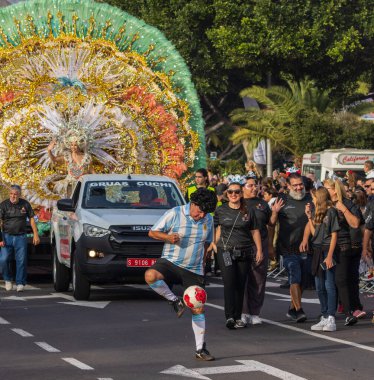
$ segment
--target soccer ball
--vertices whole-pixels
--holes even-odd
[[[194,308],[198,308],[202,307],[205,303],[207,299],[207,295],[205,290],[199,286],[195,285],[196,286],[191,286],[186,289],[183,295],[183,300],[186,306],[192,309]]]

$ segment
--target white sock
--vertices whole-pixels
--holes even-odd
[[[178,299],[178,298],[170,289],[164,280],[159,280],[151,284],[150,285],[150,286],[152,289],[153,290],[160,295],[170,301],[174,301]]]
[[[194,332],[196,344],[196,350],[201,350],[205,341],[205,315],[204,313],[202,314],[193,314],[192,317],[192,327]]]

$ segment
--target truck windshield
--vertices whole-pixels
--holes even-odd
[[[128,180],[124,181],[112,181],[86,182],[82,205],[83,208],[94,209],[104,208],[109,209],[167,209],[184,204],[184,202],[176,186],[172,182],[152,181],[147,181]]]

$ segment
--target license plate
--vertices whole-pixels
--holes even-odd
[[[156,259],[135,258],[128,258],[127,261],[127,267],[149,267],[153,265],[156,261]]]

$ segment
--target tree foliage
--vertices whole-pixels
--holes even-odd
[[[222,54],[225,66],[229,68],[240,68],[252,70],[260,75],[267,71],[278,77],[280,73],[288,73],[298,80],[307,75],[318,80],[318,85],[325,88],[336,89],[347,93],[362,73],[373,73],[372,64],[373,59],[374,19],[373,4],[371,0],[324,0],[320,1],[308,0],[273,0],[237,1],[215,0],[216,13],[215,25],[207,32],[216,49]]]
[[[374,103],[359,103],[346,110],[337,110],[335,101],[330,97],[328,92],[318,89],[312,80],[307,79],[302,81],[288,81],[288,87],[274,86],[267,88],[255,86],[245,89],[240,93],[242,97],[247,96],[256,100],[260,108],[237,109],[232,114],[233,121],[241,126],[232,136],[233,143],[238,144],[246,140],[253,149],[261,139],[268,138],[277,146],[289,151],[294,155],[299,156],[307,152],[311,152],[325,149],[329,147],[336,147],[349,146],[359,148],[369,148],[373,146],[371,136],[365,140],[372,124],[361,121],[357,115],[364,111],[374,111]]]
[[[221,158],[230,157],[239,157],[243,150],[233,145],[229,138],[234,133],[234,138],[245,132],[239,131],[235,122],[241,123],[239,119],[230,120],[229,114],[243,104],[238,92],[255,84],[263,87],[270,72],[274,83],[281,86],[287,83],[283,78],[296,78],[294,85],[300,87],[290,88],[294,98],[301,97],[308,112],[316,112],[315,120],[300,120],[297,128],[306,127],[300,136],[308,135],[308,126],[324,135],[325,128],[332,126],[321,114],[341,108],[341,103],[350,104],[347,100],[357,86],[357,80],[362,78],[373,87],[374,69],[374,10],[372,0],[234,0],[105,0],[110,4],[118,6],[131,14],[160,29],[174,44],[186,61],[191,71],[194,82],[201,97],[205,118],[208,150],[217,150]],[[318,146],[318,140],[323,144],[324,138],[308,136],[306,146]],[[252,127],[260,128],[259,121],[253,120]],[[293,123],[282,119],[280,124],[288,126]],[[301,81],[308,76],[314,85]],[[301,141],[292,140],[295,148]],[[268,120],[268,128],[276,120]],[[279,131],[274,131],[273,135],[279,136]],[[257,142],[252,138],[252,147]],[[290,146],[289,137],[285,143]]]

